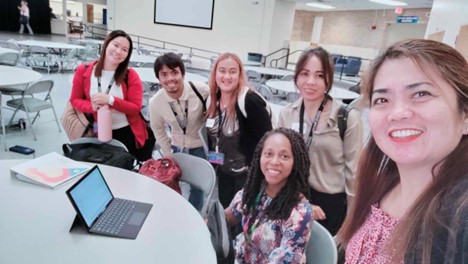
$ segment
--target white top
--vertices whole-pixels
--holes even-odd
[[[9,90],[16,90],[11,88],[9,89],[2,88],[1,86],[8,86],[26,84],[34,82],[39,80],[42,78],[42,74],[39,73],[32,70],[21,68],[9,66],[0,66],[0,90],[4,91]]]
[[[216,255],[212,246],[209,231],[203,219],[193,206],[180,195],[164,185],[148,177],[122,169],[103,165],[99,166],[107,182],[115,197],[134,200],[154,204],[135,241],[92,234],[80,229],[68,232],[76,214],[65,192],[78,179],[73,179],[57,189],[49,189],[9,177],[9,168],[22,162],[22,160],[0,160],[0,234],[0,262],[11,264],[34,263],[63,264],[102,263],[122,264],[135,263],[143,264],[150,263],[200,263],[207,264],[216,263]]]
[[[126,115],[123,113],[115,110],[111,108],[112,124],[112,128],[113,130],[122,128],[129,125]],[[106,93],[111,80],[116,72],[114,71],[110,71],[102,70],[101,85],[101,93]],[[116,85],[115,80],[108,94],[116,98],[124,99],[122,90],[121,85]],[[94,70],[91,78],[90,89],[90,97],[99,92],[98,91],[98,83],[94,73],[95,69]]]
[[[293,81],[272,80],[268,80],[266,83],[267,86],[273,89],[282,91],[287,93],[290,92],[299,92],[299,91],[296,87]],[[332,98],[339,99],[355,99],[361,96],[357,93],[347,90],[340,88],[332,87],[332,88],[329,94]]]
[[[265,75],[276,76],[280,76],[293,75],[294,73],[293,71],[282,69],[266,67],[259,67],[251,66],[248,66],[244,67],[245,71],[250,70],[255,71],[261,74]]]
[[[133,68],[138,74],[141,80],[150,83],[159,83],[159,81],[156,77],[155,72],[154,74],[154,69],[150,68]],[[195,81],[208,82],[208,78],[198,74],[196,74],[185,72],[184,80],[189,81]]]

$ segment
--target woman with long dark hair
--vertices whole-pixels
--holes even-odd
[[[331,57],[327,51],[319,47],[302,53],[296,65],[294,81],[301,94],[301,98],[282,109],[278,121],[278,127],[284,127],[291,128],[302,134],[306,142],[311,163],[309,181],[311,188],[311,201],[316,212],[316,220],[326,228],[333,236],[339,230],[347,214],[348,207],[354,195],[354,182],[357,165],[358,157],[362,147],[362,124],[359,111],[351,110],[348,115],[347,122],[347,128],[342,139],[341,137],[338,124],[339,120],[338,114],[342,103],[332,98],[329,94],[333,84],[333,77],[334,69]]]
[[[122,30],[116,30],[109,33],[104,42],[99,60],[88,64],[83,64],[78,67],[74,76],[71,96],[70,101],[74,108],[84,113],[92,113],[99,127],[99,121],[96,113],[98,109],[104,106],[109,106],[111,110],[112,124],[112,138],[120,141],[126,146],[130,153],[134,154],[138,160],[143,161],[151,158],[155,141],[152,132],[147,126],[145,121],[140,112],[142,105],[143,92],[142,83],[137,73],[132,69],[128,67],[133,47],[131,37]]]
[[[369,119],[372,136],[361,156],[358,167],[356,197],[351,211],[338,235],[338,240],[346,249],[346,263],[423,263],[428,264],[443,263],[447,264],[467,263],[468,259],[468,107],[468,64],[461,54],[449,46],[440,42],[419,39],[396,42],[373,62],[364,80],[363,87],[365,97],[370,104]]]

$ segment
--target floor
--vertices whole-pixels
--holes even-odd
[[[4,150],[3,146],[3,142],[0,142],[0,159],[29,159],[54,151],[62,154],[62,145],[69,142],[68,138],[63,130],[60,132],[54,119],[52,110],[46,110],[41,113],[34,127],[37,138],[37,142],[34,139],[28,123],[25,129],[7,129],[6,142],[8,148],[15,145],[20,145],[35,149],[35,154],[30,155],[26,155]],[[40,71],[43,75],[43,79],[49,79],[54,81],[54,87],[52,93],[52,98],[59,120],[70,95],[73,76],[73,72],[61,73],[52,72],[48,74],[44,71]],[[68,42],[67,38],[63,36],[53,35],[43,35],[37,34],[33,36],[26,34],[0,32],[0,40],[6,40],[10,39],[23,40],[29,39],[64,42]],[[337,81],[335,85],[346,89],[356,84],[355,82]],[[4,119],[7,123],[13,112],[4,106]],[[209,72],[201,70],[189,69],[186,71],[209,76]],[[2,96],[2,105],[6,105],[6,101],[12,98],[8,96]],[[14,121],[18,121],[18,117],[26,119],[25,113],[18,113]],[[365,128],[368,131],[367,125]]]

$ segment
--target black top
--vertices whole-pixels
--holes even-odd
[[[250,91],[246,93],[245,102],[245,110],[247,114],[247,119],[242,113],[237,103],[236,106],[236,115],[238,120],[240,133],[240,139],[241,149],[246,158],[246,163],[249,167],[256,147],[256,146],[265,133],[272,130],[271,118],[267,108],[266,102],[255,92]]]

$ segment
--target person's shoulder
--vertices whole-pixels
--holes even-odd
[[[164,89],[162,88],[161,88],[150,98],[149,102],[150,106],[152,104],[160,104],[164,102],[167,102],[167,98],[165,93],[166,93]]]
[[[210,91],[210,90],[209,86],[205,83],[201,81],[190,81],[195,87],[200,94],[204,97],[206,98],[208,95]],[[191,86],[190,88],[189,83],[187,80],[186,84],[188,85],[187,89],[188,87],[191,91]]]

